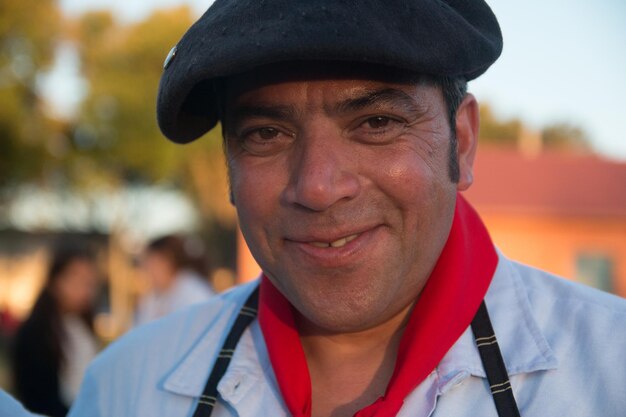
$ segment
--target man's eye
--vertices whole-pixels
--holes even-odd
[[[252,154],[261,156],[273,154],[282,150],[289,146],[293,139],[293,135],[287,132],[277,128],[266,126],[249,129],[243,132],[238,135],[240,146],[244,149]]]
[[[272,127],[259,127],[244,132],[240,135],[244,141],[255,141],[259,142],[268,141],[279,139],[281,135],[285,135],[279,129]]]
[[[384,116],[377,116],[367,119],[365,123],[366,123],[367,127],[374,129],[379,129],[387,127],[392,121],[393,120],[388,117]]]
[[[362,141],[367,142],[385,143],[401,134],[406,125],[405,121],[390,116],[380,115],[368,116],[360,121],[358,126],[354,131],[355,137]]]
[[[279,134],[279,130],[269,127],[265,127],[257,130],[257,133],[260,139],[267,140],[273,139],[274,138]]]
[[[353,131],[354,138],[365,143],[373,143],[382,144],[392,140],[402,133],[407,123],[401,119],[383,115],[376,115],[374,116],[368,116],[360,121],[358,125]]]
[[[395,130],[405,125],[405,122],[399,119],[393,117],[382,115],[378,115],[369,117],[362,121],[359,129],[363,129],[365,131],[371,131],[371,133],[377,133],[388,132],[392,130]]]

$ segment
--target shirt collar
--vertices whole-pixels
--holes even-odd
[[[499,253],[498,265],[486,296],[485,301],[506,366],[509,376],[557,368],[558,362],[554,353],[544,336],[533,314],[526,290],[523,285],[521,276],[510,260]],[[444,357],[437,368],[441,393],[454,384],[463,376],[472,375],[485,379],[486,375],[471,330],[469,326]]]
[[[169,392],[190,397],[199,397],[203,390],[216,357],[240,309],[248,296],[259,283],[254,282],[232,292],[235,297],[224,297],[220,300],[223,304],[220,308],[220,312],[213,322],[207,323],[207,329],[198,339],[189,350],[164,378],[162,385],[163,389]],[[227,372],[222,381],[226,381],[228,376],[238,369],[244,368],[251,374],[262,373],[263,369],[257,356],[260,343],[253,341],[248,328],[240,341],[240,348],[236,349]],[[253,322],[251,328],[258,327],[258,323]]]
[[[272,410],[273,415],[284,416],[288,414],[281,398],[271,366],[261,330],[258,321],[253,321],[243,334],[234,353],[228,368],[217,387],[221,400],[226,402],[236,410],[238,416],[243,417],[258,415],[258,410]],[[202,393],[216,357],[241,307],[258,283],[256,281],[232,292],[237,295],[227,300],[222,300],[221,313],[216,321],[207,325],[207,329],[195,344],[173,368],[163,381],[162,388],[171,393],[197,399]]]

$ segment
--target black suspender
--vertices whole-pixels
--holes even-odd
[[[471,324],[475,339],[487,377],[498,414],[501,417],[521,417],[515,401],[507,372],[487,310],[484,300],[480,306]]]
[[[216,404],[218,395],[217,388],[219,382],[225,373],[232,358],[235,349],[243,333],[250,323],[256,318],[258,310],[258,296],[259,288],[258,285],[250,295],[241,309],[219,353],[210,375],[208,379],[202,394],[199,399],[193,417],[210,417]]]
[[[483,301],[471,324],[472,328],[491,390],[499,417],[520,417],[499,347],[485,305]],[[250,295],[241,309],[224,343],[205,386],[203,392],[198,401],[193,417],[210,417],[217,402],[217,386],[227,369],[237,345],[243,333],[248,326],[256,317],[258,309],[258,286]]]

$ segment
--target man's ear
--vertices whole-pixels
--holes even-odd
[[[462,191],[467,190],[473,182],[473,165],[477,147],[479,127],[479,109],[478,104],[475,98],[472,94],[466,94],[457,111],[456,119],[457,157],[459,168],[459,180],[457,184],[457,190]]]

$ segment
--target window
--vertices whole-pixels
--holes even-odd
[[[600,253],[580,253],[576,259],[576,280],[582,283],[608,292],[613,292],[613,262],[610,256]]]

